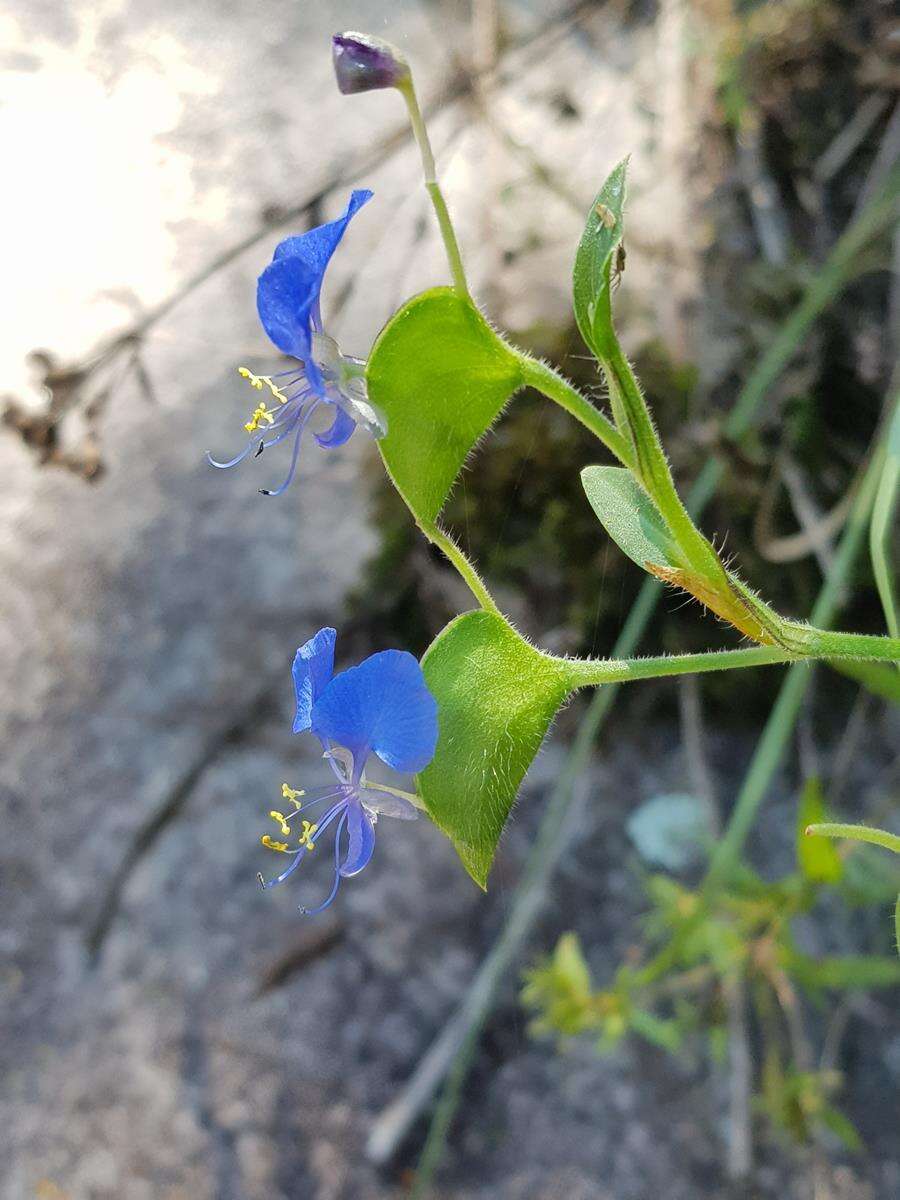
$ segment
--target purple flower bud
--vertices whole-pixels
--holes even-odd
[[[334,36],[332,40],[334,68],[339,89],[343,94],[349,94],[384,88],[402,86],[410,77],[409,67],[402,53],[394,46],[379,38],[360,33],[348,31]]]

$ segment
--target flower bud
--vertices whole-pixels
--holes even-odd
[[[384,40],[365,34],[349,31],[334,36],[332,40],[334,69],[339,89],[344,95],[383,88],[403,86],[410,76],[409,66],[399,49]]]

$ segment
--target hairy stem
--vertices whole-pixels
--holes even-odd
[[[522,366],[524,383],[545,395],[574,417],[600,440],[625,467],[634,469],[634,457],[628,440],[605,415],[601,412],[567,380],[548,365],[522,352],[518,352]]]
[[[660,509],[689,565],[711,580],[721,582],[727,588],[725,572],[714,549],[695,525],[678,493],[654,423],[633,369],[613,336],[611,352],[600,361],[608,384],[614,412],[622,433],[629,431],[634,450],[632,469],[640,482]]]
[[[470,296],[459,246],[446,203],[437,177],[434,156],[411,76],[398,89],[405,100],[413,133],[420,152],[425,185],[434,208],[452,274],[454,289],[461,298],[469,300]]]
[[[573,687],[588,686],[730,669],[779,664],[796,660],[797,656],[780,647],[759,646],[726,651],[716,651],[621,660],[565,660]]]
[[[500,615],[498,607],[472,564],[452,538],[434,522],[418,521],[419,528],[431,543],[439,547],[466,583],[482,609]]]
[[[834,823],[817,823],[808,826],[805,831],[807,835],[849,839],[879,846],[900,854],[900,837],[876,828],[861,825]]]
[[[865,634],[839,632],[815,629],[806,629],[803,634],[809,639],[807,644],[809,656],[819,658],[846,658],[893,662],[900,662],[900,638]]]
[[[759,646],[730,650],[659,656],[621,660],[563,660],[574,687],[597,685],[663,677],[794,662],[812,661],[819,657],[836,658],[845,657],[894,662],[900,659],[900,639],[854,634],[840,634],[828,635],[822,632],[822,647],[813,652],[798,653],[782,647]]]

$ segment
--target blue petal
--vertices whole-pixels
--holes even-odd
[[[304,361],[307,367],[307,375],[313,385],[322,385],[317,371],[311,371],[311,315],[317,302],[322,278],[299,258],[281,258],[273,261],[259,277],[257,287],[257,311],[266,333],[279,350]]]
[[[338,404],[334,420],[330,428],[321,434],[315,434],[315,439],[322,448],[329,449],[339,447],[347,442],[356,429],[356,421],[342,408]]]
[[[319,302],[323,278],[331,257],[355,212],[372,197],[372,191],[356,190],[352,194],[345,213],[339,218],[302,234],[285,239],[276,248],[272,263],[259,276],[257,288],[257,309],[264,329],[277,348],[283,352],[304,361],[308,380],[314,391],[324,395],[324,382],[319,369],[311,355],[312,330],[319,327]]]
[[[296,651],[292,669],[296,700],[296,712],[293,724],[293,732],[297,733],[310,728],[313,705],[332,679],[336,633],[335,629],[327,627],[322,629],[311,639]]]
[[[347,804],[347,826],[349,837],[349,844],[347,854],[340,868],[340,876],[351,877],[361,872],[368,864],[374,851],[375,835],[372,821],[364,811],[360,803],[357,801]]]
[[[389,766],[402,773],[413,773],[424,769],[433,757],[438,736],[437,705],[427,688],[418,661],[408,652],[389,650],[372,655],[361,664],[335,676],[313,705],[311,728],[322,740],[329,739],[353,752],[358,772],[369,753],[374,752]]]
[[[344,214],[339,218],[301,234],[285,238],[275,249],[273,262],[283,258],[293,258],[301,260],[312,275],[318,278],[320,286],[330,259],[341,240],[352,217],[374,194],[368,189],[353,190]]]

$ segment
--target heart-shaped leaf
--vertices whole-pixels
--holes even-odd
[[[387,417],[388,433],[378,443],[385,465],[396,487],[416,517],[429,524],[435,520],[471,450],[492,425],[511,395],[523,385],[520,360],[490,327],[474,306],[447,287],[429,290],[411,299],[396,313],[378,337],[370,355],[366,373],[370,399]]]
[[[484,888],[496,846],[522,780],[571,685],[565,660],[546,656],[523,640],[501,616],[483,611],[465,614],[451,622],[437,637],[421,660],[425,679],[439,706],[439,739],[434,760],[418,778],[420,793],[432,819],[450,838],[469,874]]]

